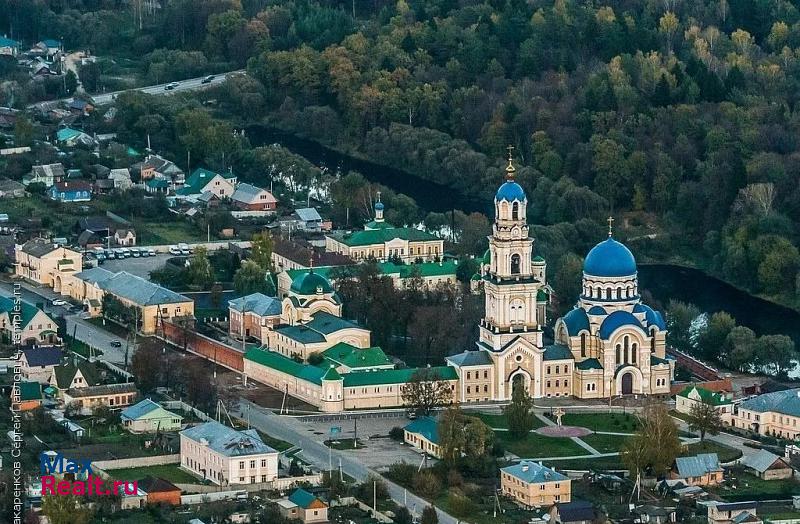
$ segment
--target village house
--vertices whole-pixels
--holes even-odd
[[[56,164],[34,165],[31,169],[31,173],[23,178],[23,184],[27,186],[33,183],[39,183],[44,184],[46,188],[53,186],[56,182],[60,182],[66,178],[66,173],[62,163],[54,163]]]
[[[19,43],[16,41],[8,38],[4,36],[0,37],[0,56],[7,56],[16,57],[19,51]]]
[[[252,484],[270,482],[278,477],[278,452],[266,444],[254,429],[238,431],[214,421],[209,421],[180,432],[180,445],[181,467],[202,478],[218,485]]]
[[[288,240],[278,236],[273,236],[273,250],[271,256],[271,261],[277,273],[287,270],[309,269],[313,264],[314,268],[352,265],[356,262],[349,257],[336,253],[330,253],[326,251],[318,251],[309,243],[301,239]]]
[[[287,497],[281,499],[277,502],[281,515],[289,519],[297,519],[307,524],[328,522],[328,505],[316,496],[309,492],[301,488],[297,488]]]
[[[141,162],[134,164],[130,167],[131,172],[139,174],[139,180],[143,182],[154,178],[166,180],[168,187],[176,188],[182,186],[185,180],[184,172],[175,163],[157,155],[150,154]]]
[[[25,301],[21,301],[17,304],[14,299],[0,296],[0,338],[8,343],[18,343],[26,346],[33,345],[47,345],[60,344],[61,340],[57,333],[57,325],[47,314],[37,307]]]
[[[68,203],[81,202],[86,202],[92,200],[93,187],[91,183],[79,180],[57,182],[49,188],[48,193],[51,200]]]
[[[31,382],[23,381],[14,386],[11,397],[12,400],[11,411],[29,411],[37,408],[42,405],[42,385],[38,382]]]
[[[554,504],[551,508],[549,512],[552,524],[594,524],[597,520],[597,512],[592,503],[584,500],[574,500],[570,502]]]
[[[675,507],[667,507],[648,504],[634,507],[631,511],[632,516],[636,519],[634,522],[639,522],[647,524],[667,524],[677,522],[677,515]]]
[[[539,463],[523,460],[518,463],[501,469],[501,490],[504,495],[513,499],[518,503],[527,508],[540,507],[548,507],[557,503],[571,502],[571,480],[564,475]]]
[[[125,409],[119,414],[123,425],[127,430],[133,433],[146,433],[178,431],[181,427],[183,417],[177,414],[167,410],[157,403],[148,398],[142,400],[136,404]]]
[[[53,39],[45,39],[40,41],[35,44],[33,49],[49,57],[51,57],[55,55],[61,51],[61,42],[57,40]]]
[[[267,190],[245,183],[239,183],[231,197],[233,208],[243,211],[275,211],[277,204],[277,199]]]
[[[169,193],[170,188],[171,184],[168,180],[161,178],[151,178],[145,181],[145,191],[151,194],[161,195],[165,195]]]
[[[707,505],[708,513],[708,524],[760,524],[764,521],[757,517],[757,509],[758,503],[753,501],[728,503],[715,501]]]
[[[26,196],[25,186],[18,182],[5,178],[0,178],[0,199],[7,199],[20,198]]]
[[[760,449],[756,453],[745,456],[740,460],[740,464],[744,466],[753,473],[763,480],[771,480],[792,478],[795,474],[789,460],[774,454],[764,449]]]
[[[118,169],[111,169],[108,175],[108,180],[112,181],[114,189],[121,191],[129,189],[133,186],[129,170],[126,168],[120,168]]]
[[[800,438],[800,388],[763,394],[739,403],[736,407],[732,418],[734,427],[751,431],[759,434],[795,440]]]
[[[54,367],[48,384],[61,394],[70,389],[76,389],[94,386],[100,383],[100,377],[98,372],[94,365],[87,363],[78,363],[77,365],[69,363],[65,363]]]
[[[78,130],[67,127],[57,130],[56,137],[57,142],[63,146],[68,147],[75,147],[80,146],[88,148],[94,148],[98,143],[88,134]]]
[[[202,168],[196,168],[186,181],[183,187],[175,191],[177,197],[189,200],[196,200],[203,194],[208,192],[219,198],[229,198],[233,195],[237,181],[237,177],[231,173],[218,173]]]
[[[181,496],[182,490],[170,482],[163,479],[149,476],[137,481],[137,488],[146,494],[146,503],[150,505],[167,504],[165,505],[177,506],[181,505]]]
[[[676,395],[676,409],[679,413],[690,414],[693,407],[701,403],[713,406],[715,410],[719,412],[721,420],[726,424],[730,426],[733,409],[733,403],[731,398],[727,397],[724,393],[711,391],[702,387],[696,386],[688,386]]]
[[[715,452],[686,457],[679,457],[675,459],[675,463],[669,477],[673,479],[678,479],[688,486],[712,486],[716,485],[722,481],[724,472],[719,462],[718,456]]]
[[[75,405],[80,415],[91,415],[94,409],[100,406],[106,406],[112,409],[119,409],[130,405],[136,400],[138,393],[134,383],[120,383],[116,384],[107,384],[69,389],[63,392],[63,400],[65,406]]]
[[[404,442],[421,451],[433,457],[440,459],[442,458],[438,435],[438,423],[433,417],[421,417],[404,426]]]
[[[63,351],[58,347],[43,347],[29,348],[24,350],[20,358],[20,366],[22,375],[26,380],[38,382],[44,384],[49,384],[53,371],[56,366],[60,365],[64,357]]]
[[[296,231],[301,231],[311,233],[320,233],[323,229],[323,220],[317,209],[308,207],[295,209],[291,216],[282,218],[279,220],[282,229],[288,230],[289,232]]]
[[[122,246],[129,247],[136,245],[136,234],[134,230],[129,228],[120,228],[115,231],[114,236],[114,244],[118,246]]]
[[[15,248],[15,274],[37,284],[53,288],[54,292],[61,292],[64,277],[82,271],[82,258],[80,253],[54,243],[46,239],[38,238],[29,241],[22,245]]]

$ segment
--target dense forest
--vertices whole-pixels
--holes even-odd
[[[235,122],[263,122],[445,185],[465,196],[488,199],[500,180],[506,145],[514,144],[519,179],[530,197],[529,214],[555,267],[575,266],[573,251],[582,255],[599,233],[602,217],[612,212],[642,258],[694,263],[746,289],[797,306],[800,290],[798,240],[800,212],[797,99],[800,75],[800,12],[792,2],[780,0],[672,0],[582,2],[575,0],[412,0],[386,1],[168,0],[156,14],[137,12],[138,1],[0,0],[0,30],[27,41],[53,35],[63,37],[67,47],[141,58],[141,77],[152,81],[205,70],[246,66],[250,76],[232,79],[219,95],[225,110],[214,115]],[[161,114],[135,96],[120,102],[124,132],[151,128],[203,157],[218,157],[223,148],[240,150],[237,144],[189,137],[204,118],[172,111]],[[252,149],[230,159],[252,166]]]

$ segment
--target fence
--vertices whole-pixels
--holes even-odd
[[[342,497],[340,500],[331,500],[331,507],[356,506],[363,511],[369,513],[378,521],[384,523],[390,523],[394,522],[393,519],[382,513],[377,511],[373,511],[372,507],[362,502],[354,497]]]
[[[180,454],[171,454],[169,455],[161,455],[109,460],[99,461],[93,461],[91,466],[106,470],[122,469],[136,467],[144,467],[169,464],[180,464]]]
[[[171,410],[179,409],[185,412],[190,412],[202,420],[205,421],[213,420],[214,419],[204,412],[182,401],[178,400],[173,400],[169,401],[163,401],[159,403],[166,409]]]
[[[162,321],[163,329],[163,338],[168,342],[180,348],[184,348],[188,351],[229,369],[239,372],[243,372],[243,353],[232,347],[188,329],[176,325],[166,320]]]
[[[694,375],[705,381],[715,381],[723,378],[717,370],[693,357],[674,348],[667,347],[666,353],[674,357],[679,365],[686,368]]]
[[[245,490],[236,490],[234,491],[222,491],[203,493],[185,495],[181,495],[180,499],[182,505],[190,505],[210,502],[230,500],[234,500],[242,498],[247,498],[248,494]],[[179,483],[177,486],[182,487]]]
[[[236,485],[237,491],[255,492],[267,490],[287,490],[302,484],[320,485],[322,481],[322,473],[307,475],[294,477],[278,478],[270,482]],[[201,484],[176,484],[182,491],[193,492],[200,494],[207,494],[224,492],[222,486]]]

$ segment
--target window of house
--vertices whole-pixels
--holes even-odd
[[[245,463],[244,461],[240,461],[239,464],[239,468],[240,470],[245,468]]]

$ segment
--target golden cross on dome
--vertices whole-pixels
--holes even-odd
[[[614,221],[614,218],[611,216],[609,216],[607,220],[608,226],[608,236],[611,237],[613,233],[612,229],[612,225]]]
[[[512,144],[507,146],[508,156],[508,164],[506,168],[506,180],[513,180],[514,176],[515,168],[512,163],[513,158],[512,153],[515,148]]]

